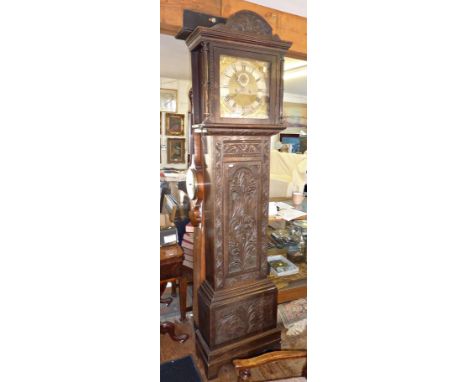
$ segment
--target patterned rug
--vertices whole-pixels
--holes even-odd
[[[282,322],[284,326],[288,329],[286,334],[292,336],[300,334],[306,329],[307,325],[307,299],[299,299],[291,302],[286,303],[278,305],[278,321]]]

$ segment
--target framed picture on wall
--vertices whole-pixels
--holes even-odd
[[[165,132],[167,136],[184,136],[184,121],[185,115],[183,114],[166,113],[165,120]]]
[[[185,139],[171,138],[167,138],[167,163],[175,164],[180,163],[185,163]]]
[[[168,112],[172,112],[173,113],[177,112],[177,90],[173,89],[160,89],[160,111]]]

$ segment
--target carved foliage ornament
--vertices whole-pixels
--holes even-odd
[[[228,274],[255,269],[257,262],[257,227],[258,213],[257,211],[258,205],[259,181],[258,176],[259,165],[256,166],[244,167],[237,169],[230,179],[229,186],[229,207],[230,205],[229,218],[228,253]],[[252,170],[256,170],[255,175]]]
[[[259,143],[226,143],[224,147],[224,153],[227,154],[237,154],[235,155],[244,154],[256,154],[261,152],[261,148]]]
[[[272,36],[272,29],[265,19],[253,12],[245,10],[246,11],[240,11],[229,17],[225,25],[225,26],[231,30],[244,33],[261,34],[259,35]]]
[[[215,281],[216,287],[223,287],[223,258],[218,254],[222,254],[222,244],[223,240],[222,233],[222,217],[220,211],[222,211],[223,198],[222,187],[222,160],[223,156],[222,152],[223,144],[222,140],[217,140],[215,144],[215,174],[216,172],[215,181],[216,185],[215,206],[215,211],[219,211],[215,215],[215,249],[217,256],[215,256]]]
[[[239,305],[237,304],[225,307],[216,311],[215,316],[216,327],[215,332],[216,344],[220,344],[236,338],[239,338],[245,335],[257,332],[269,327],[273,324],[273,315],[265,313],[265,308],[269,307],[275,295],[264,296],[258,299],[253,299],[246,301]]]
[[[262,201],[263,205],[262,206],[263,210],[262,233],[262,243],[261,247],[263,252],[259,254],[260,258],[260,266],[262,275],[265,277],[268,275],[268,271],[267,254],[268,247],[267,230],[269,210],[269,187],[270,165],[270,138],[265,138],[263,145],[263,171],[262,176],[263,180]]]
[[[215,288],[229,287],[237,283],[257,277],[252,272],[259,272],[265,278],[269,272],[266,258],[267,248],[267,238],[266,231],[268,219],[269,181],[269,157],[270,141],[269,137],[253,142],[234,141],[220,137],[215,139],[214,149],[215,175],[214,180],[216,187],[214,210],[219,212],[227,208],[224,222],[221,213],[214,213],[215,236],[214,245],[215,253],[220,254],[226,251],[226,257],[218,255],[214,256],[215,266]],[[262,154],[261,164],[257,162],[253,163],[249,161],[248,165],[224,168],[225,155],[257,155]],[[223,177],[228,177],[226,192],[227,204],[225,208],[223,205]],[[262,216],[262,222],[258,228],[258,220]],[[223,232],[226,232],[226,241],[223,240]]]

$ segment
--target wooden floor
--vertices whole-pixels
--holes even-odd
[[[183,344],[172,341],[168,335],[164,335],[160,337],[160,363],[171,360],[178,359],[188,355],[192,355],[200,371],[203,381],[207,382],[202,362],[196,355],[195,348],[193,325],[192,317],[190,317],[183,323],[176,321],[177,330],[176,333],[187,333],[191,337]],[[288,360],[269,364],[252,370],[252,374],[251,381],[263,381],[295,376],[300,376],[306,360]],[[286,336],[286,331],[282,330],[282,349],[306,349],[306,332],[294,337],[290,336]],[[234,367],[230,364],[222,367],[217,378],[210,380],[210,382],[233,382],[237,381],[237,376]]]

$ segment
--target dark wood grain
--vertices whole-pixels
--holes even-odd
[[[246,359],[239,359],[233,360],[234,366],[238,373],[240,381],[249,381],[252,374],[251,369],[260,367],[261,366],[281,361],[306,358],[308,353],[304,350],[284,350],[282,351],[276,351],[263,354],[259,356]],[[302,377],[306,377],[306,364],[302,371]]]
[[[302,285],[297,285],[289,287],[283,289],[283,288],[278,291],[278,296],[277,300],[278,304],[279,304],[292,301],[298,299],[307,297],[307,287],[306,280],[303,281],[305,282],[300,284]]]
[[[239,359],[233,360],[234,367],[239,370],[239,369],[243,369],[256,367],[264,365],[273,362],[284,360],[292,359],[303,358],[307,357],[307,351],[303,350],[285,350],[281,351],[276,351],[263,354],[262,355],[246,359]]]

